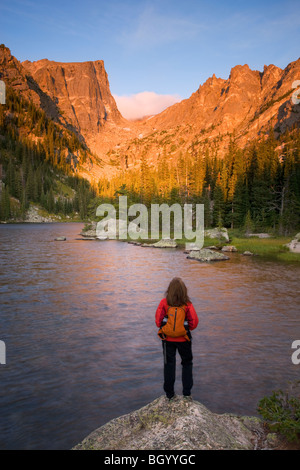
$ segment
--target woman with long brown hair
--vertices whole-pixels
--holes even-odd
[[[190,331],[195,329],[199,322],[198,317],[191,301],[188,295],[187,288],[181,278],[175,277],[170,283],[166,292],[166,297],[162,299],[157,309],[155,318],[156,324],[159,329],[159,335],[163,341],[164,363],[164,390],[168,399],[174,398],[174,390],[176,366],[176,351],[178,351],[181,358],[182,370],[182,375],[183,397],[190,397],[193,384],[193,360]]]

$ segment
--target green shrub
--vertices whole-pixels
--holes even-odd
[[[300,380],[291,385],[288,391],[277,390],[272,393],[271,396],[266,396],[259,401],[258,408],[258,412],[267,423],[271,431],[280,433],[286,437],[289,441],[293,441],[299,439],[300,435]]]

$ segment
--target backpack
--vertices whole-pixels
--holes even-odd
[[[186,306],[182,306],[180,307],[168,307],[167,314],[167,319],[166,323],[162,326],[158,332],[158,334],[162,340],[165,340],[168,335],[173,338],[180,337],[184,337],[190,342],[190,338],[184,324],[186,316]]]

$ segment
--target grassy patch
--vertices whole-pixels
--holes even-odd
[[[291,253],[285,245],[291,241],[291,237],[277,237],[267,238],[263,239],[254,237],[248,238],[232,237],[230,244],[235,245],[239,252],[250,251],[255,254],[262,256],[269,257],[284,261],[300,261],[300,253]]]
[[[242,232],[237,230],[227,230],[231,241],[227,242],[224,238],[216,239],[205,237],[203,247],[214,246],[219,249],[226,245],[231,245],[235,246],[240,254],[246,251],[249,251],[256,255],[275,260],[290,262],[300,262],[300,253],[294,253],[290,252],[288,247],[284,246],[291,241],[292,237],[283,237],[273,236],[270,238],[247,237],[243,236]],[[176,242],[179,248],[185,248],[185,244],[195,242],[195,240],[189,240],[184,237],[181,239],[176,239]],[[153,244],[163,237],[161,233],[159,239],[151,240],[153,239],[138,239],[137,242],[148,244]],[[126,241],[132,241],[129,236]],[[171,232],[171,238],[173,238],[173,234]]]
[[[58,194],[71,199],[74,197],[75,191],[71,188],[62,182],[58,180],[57,179],[56,184]]]
[[[278,253],[276,258],[282,261],[292,262],[296,261],[300,262],[300,253],[284,252],[286,253]]]
[[[205,238],[204,240],[204,244],[203,246],[204,248],[210,246],[216,246],[217,248],[221,248],[222,246],[226,244],[226,243],[225,239],[218,240],[220,239]],[[182,239],[176,239],[176,242],[179,247],[184,247],[186,243],[193,243],[196,241],[192,241],[187,239],[183,237]]]

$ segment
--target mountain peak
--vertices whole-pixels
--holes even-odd
[[[122,119],[110,91],[108,79],[104,66],[103,60],[80,62],[59,62],[44,59],[34,62],[27,61],[23,62],[23,66],[39,84],[42,90],[46,92],[51,98],[56,100],[59,107],[74,127],[80,132],[90,132],[97,134],[108,120],[116,121]]]
[[[0,44],[0,54],[2,51],[2,54],[7,53],[10,55],[11,55],[11,53],[10,49],[6,46],[4,45],[6,44]]]
[[[220,81],[224,81],[221,79],[216,77],[215,73],[211,76],[213,77],[209,77],[205,83],[208,85],[213,87],[214,86],[220,83]]]
[[[215,73],[213,73],[213,75],[206,80],[202,85],[200,85],[198,90],[197,91],[198,95],[200,92],[201,94],[203,89],[218,87],[223,84],[225,80],[221,78],[216,77]]]
[[[33,62],[27,60],[21,64],[11,54],[9,49],[2,45],[0,49],[0,77],[15,89],[32,100],[45,111],[48,116],[68,128],[76,132],[86,143],[90,150],[98,156],[109,171],[113,165],[111,155],[115,157],[115,164],[135,165],[140,155],[147,155],[149,161],[155,162],[164,144],[164,150],[172,159],[181,152],[191,153],[191,146],[202,151],[207,147],[214,145],[214,152],[221,156],[226,152],[231,135],[235,134],[238,144],[243,145],[271,127],[282,130],[299,122],[300,114],[297,107],[291,105],[289,92],[292,92],[292,82],[300,78],[300,59],[291,63],[283,70],[272,64],[264,66],[263,72],[251,70],[248,64],[234,66],[227,79],[218,78],[215,73],[210,77],[188,98],[172,106],[150,119],[144,119],[140,122],[129,122],[123,118],[110,91],[109,83],[103,60],[80,62],[57,62],[46,59]],[[166,134],[163,139],[158,136]]]
[[[248,64],[243,64],[245,65],[237,65],[232,68],[230,74],[229,79],[232,81],[240,80],[243,76],[243,78],[249,76],[249,75],[258,74],[259,72],[251,70]]]

